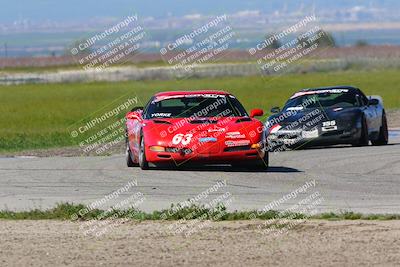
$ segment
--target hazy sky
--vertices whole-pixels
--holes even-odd
[[[88,18],[99,17],[122,17],[128,14],[137,13],[141,16],[151,16],[158,17],[165,16],[169,13],[178,16],[193,13],[213,14],[232,13],[242,10],[255,10],[268,11],[283,7],[286,3],[288,9],[294,9],[299,8],[301,0],[191,0],[84,0],[0,0],[0,22],[11,22],[23,18],[28,18],[32,20],[43,20],[47,19],[63,21],[76,19],[80,20]],[[367,6],[371,5],[388,8],[398,8],[400,5],[399,0],[303,0],[305,6],[311,5],[315,1],[317,8],[323,8],[325,9],[361,5]]]

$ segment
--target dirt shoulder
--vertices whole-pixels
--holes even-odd
[[[400,221],[316,221],[306,222],[295,227],[284,234],[276,236],[270,233],[263,232],[264,227],[258,228],[264,222],[258,221],[213,222],[204,225],[204,228],[188,236],[166,232],[174,222],[126,222],[99,238],[84,237],[80,228],[83,223],[55,221],[4,221],[0,222],[0,266],[62,266],[66,265],[79,266],[105,265],[138,266],[150,265],[173,266],[215,266],[306,266],[360,266],[365,265],[396,266],[400,265],[400,240]]]

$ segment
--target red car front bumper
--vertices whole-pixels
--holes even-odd
[[[151,151],[149,147],[146,147],[146,157],[149,162],[154,164],[161,163],[175,163],[176,165],[180,165],[186,163],[194,162],[215,163],[230,163],[262,160],[266,152],[260,149],[254,149],[250,148],[241,150],[234,151],[230,151],[225,148],[221,151],[215,152],[211,152],[207,153],[207,151],[198,152],[194,151],[185,151],[185,149],[180,149],[175,152],[161,152]]]

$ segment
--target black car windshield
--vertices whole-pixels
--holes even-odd
[[[286,104],[284,108],[285,111],[290,110],[299,110],[311,108],[321,108],[319,107],[328,108],[343,108],[356,107],[360,106],[360,99],[355,92],[347,90],[322,90],[320,91],[310,91],[300,92],[294,95]]]
[[[215,117],[248,116],[244,108],[236,98],[230,95],[180,95],[176,96],[168,96],[154,97],[149,103],[145,110],[145,114],[144,115],[145,119],[162,118],[187,118],[191,117],[195,118],[208,117]]]

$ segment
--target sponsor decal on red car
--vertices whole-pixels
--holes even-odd
[[[225,141],[225,145],[229,147],[241,146],[245,146],[250,144],[250,140],[238,140],[233,141],[229,140],[231,141]]]

